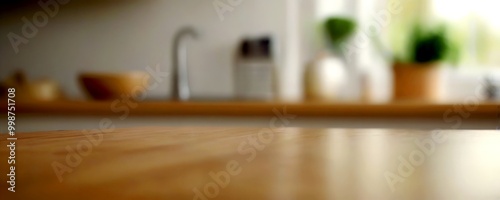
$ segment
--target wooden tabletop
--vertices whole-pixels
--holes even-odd
[[[191,200],[226,199],[249,200],[274,199],[279,200],[302,199],[377,200],[398,199],[475,200],[482,199],[495,200],[500,199],[500,131],[431,131],[385,130],[313,129],[289,128],[177,128],[157,127],[87,132],[77,131],[64,131],[17,134],[15,153],[16,193],[9,192],[5,174],[9,173],[7,160],[9,152],[6,134],[1,136],[0,167],[2,177],[0,195],[3,199],[73,199],[160,199]]]
[[[16,108],[16,113],[25,114],[64,115],[120,115],[126,113],[132,115],[187,115],[210,116],[274,116],[273,108],[280,109],[285,107],[291,113],[301,116],[336,117],[415,117],[438,118],[442,119],[446,115],[465,115],[469,118],[478,118],[497,119],[500,114],[500,103],[481,103],[477,102],[437,104],[418,102],[384,103],[384,104],[350,103],[293,102],[173,102],[163,101],[150,102],[146,101],[142,102],[135,102],[130,100],[116,101],[68,101],[46,102],[18,102]],[[1,109],[0,112],[4,112],[5,109]]]

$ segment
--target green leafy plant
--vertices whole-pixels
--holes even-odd
[[[403,60],[399,59],[398,62],[405,61],[411,63],[429,63],[442,61],[447,60],[456,60],[457,50],[456,46],[453,45],[451,40],[448,36],[445,27],[441,26],[437,28],[431,29],[425,29],[420,25],[415,25],[415,26],[411,33],[409,40],[408,50],[409,54],[407,60]]]
[[[356,23],[352,19],[341,17],[332,17],[328,19],[327,19],[325,23],[326,34],[331,44],[334,49],[338,49],[341,43],[343,42],[350,37],[355,30],[356,28]]]

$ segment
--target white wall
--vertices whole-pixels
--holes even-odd
[[[317,32],[319,21],[333,14],[345,14],[348,5],[343,5],[341,0],[245,0],[232,11],[225,14],[224,22],[220,20],[211,0],[72,0],[67,4],[61,6],[57,15],[49,19],[47,25],[40,27],[36,36],[30,39],[28,44],[19,46],[19,53],[15,53],[7,36],[11,32],[21,35],[23,23],[21,18],[26,17],[31,20],[34,14],[43,10],[39,6],[19,11],[0,13],[0,80],[18,69],[23,69],[32,78],[48,77],[57,80],[70,97],[81,98],[83,93],[77,81],[77,75],[83,71],[98,71],[117,72],[131,70],[143,70],[148,66],[159,64],[165,70],[171,70],[171,53],[173,36],[182,26],[194,26],[201,34],[201,38],[191,43],[190,54],[191,85],[194,96],[200,98],[231,98],[233,93],[232,64],[234,52],[239,40],[246,35],[272,34],[277,40],[279,52],[276,59],[279,72],[279,96],[289,99],[297,99],[301,97],[302,87],[302,71],[304,66],[323,46]],[[372,87],[377,89],[373,95],[375,100],[386,101],[390,96],[392,83],[388,66],[378,66],[372,58],[362,66],[371,76]],[[456,100],[471,93],[481,80],[476,80],[480,75],[457,77],[453,75],[445,85],[448,91],[446,99]],[[170,90],[170,82],[164,82],[163,86],[149,93],[151,98],[166,98]],[[356,0],[364,6],[375,10],[363,12],[368,19],[380,6],[364,4],[370,0]],[[467,82],[467,89],[456,90],[455,84]]]
[[[116,72],[130,70],[143,70],[147,66],[159,64],[166,70],[171,69],[171,53],[173,36],[182,26],[191,25],[201,33],[201,39],[191,43],[190,55],[191,79],[193,94],[198,97],[231,97],[233,92],[232,67],[233,53],[240,38],[246,35],[272,34],[279,40],[280,50],[286,50],[288,45],[287,36],[287,12],[289,0],[245,0],[231,12],[226,13],[224,22],[219,19],[211,0],[124,0],[120,1],[102,0],[81,1],[74,0],[62,6],[56,16],[50,19],[48,24],[40,28],[38,34],[30,40],[28,44],[19,46],[19,54],[15,53],[7,37],[9,31],[20,35],[23,23],[20,19],[24,16],[31,20],[34,14],[42,9],[38,7],[17,12],[10,12],[0,17],[0,79],[4,78],[16,69],[24,69],[30,78],[48,77],[60,82],[65,92],[71,97],[82,97],[83,94],[76,79],[79,72],[86,71],[95,71]],[[165,83],[163,87],[149,93],[154,97],[165,97],[170,89],[170,83]],[[284,55],[293,56],[282,51],[277,60],[279,69],[286,70]],[[287,85],[286,77],[280,84]],[[299,85],[296,79],[294,85]]]

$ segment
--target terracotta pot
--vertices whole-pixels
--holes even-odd
[[[394,84],[394,88],[393,99],[398,101],[401,100],[410,100],[433,101],[438,101],[440,96],[440,75],[438,65],[437,63],[419,64],[421,63],[395,63],[393,66]]]

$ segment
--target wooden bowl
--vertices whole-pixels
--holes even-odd
[[[8,77],[0,83],[0,99],[6,99],[8,94],[8,88],[15,88],[15,97],[16,101],[52,101],[61,100],[65,99],[63,92],[57,82],[53,80],[47,78],[34,80],[28,80],[25,73],[22,71],[17,71],[12,75]]]
[[[148,83],[150,78],[149,74],[141,72],[129,72],[127,73],[84,73],[80,74],[79,79],[80,82],[87,92],[89,96],[96,100],[110,100],[123,99],[122,94],[136,100],[144,97],[147,89]]]

